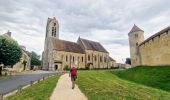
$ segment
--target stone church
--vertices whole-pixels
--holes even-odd
[[[145,40],[144,39],[144,31],[137,26],[135,24],[129,33],[128,36],[129,36],[130,54],[131,58],[131,62],[132,66],[146,65],[149,66],[159,66],[170,65],[170,26],[165,28],[158,32],[153,35]]]
[[[53,18],[48,18],[47,22],[46,31],[45,42],[43,56],[43,69],[50,70],[62,70],[66,67],[70,68],[73,64],[76,64],[78,68],[83,68],[87,67],[94,68],[109,68],[113,66],[116,62],[116,61],[109,56],[109,52],[98,42],[93,41],[85,39],[79,37],[77,41],[78,42],[73,42],[59,39],[59,24],[55,17]]]

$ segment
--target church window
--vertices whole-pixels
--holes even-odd
[[[97,59],[96,54],[95,56],[95,62]]]
[[[54,27],[54,37],[56,37],[56,27]]]
[[[102,63],[102,56],[100,56],[100,60]]]
[[[54,23],[54,26],[56,26],[56,23]]]
[[[83,56],[82,58],[82,63],[83,61]]]
[[[88,55],[88,61],[90,61],[90,55]]]
[[[68,61],[67,54],[66,56],[66,63]]]
[[[52,27],[52,36],[54,36],[54,27]]]
[[[74,55],[73,57],[73,63],[74,61]]]
[[[135,37],[138,38],[138,34],[135,34]]]

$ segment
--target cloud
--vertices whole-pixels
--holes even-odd
[[[71,1],[65,0],[7,0],[3,1],[1,0],[0,3],[0,34],[4,33],[8,30],[12,31],[12,35],[21,45],[25,45],[29,51],[33,50],[40,54],[43,50],[47,18],[55,16],[58,19],[60,27],[60,38],[72,41],[76,41],[79,36],[96,41],[99,41],[110,53],[112,57],[120,62],[127,57],[129,57],[128,34],[134,23],[138,25],[142,29],[145,31],[145,37],[147,38],[156,32],[168,26],[170,21],[169,17],[170,13],[169,7],[170,1],[168,0],[123,0],[108,0],[110,1],[104,0],[73,0]]]

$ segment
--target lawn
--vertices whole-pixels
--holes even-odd
[[[170,92],[165,91],[158,89],[157,89],[143,85],[138,84],[133,82],[122,79],[118,77],[114,74],[113,75],[114,71],[109,71],[105,70],[107,71],[80,71],[79,70],[77,83],[82,92],[87,96],[89,100],[163,100],[169,100],[170,98]]]
[[[52,94],[53,90],[54,89],[59,78],[59,75],[55,76],[53,76],[43,81],[40,81],[40,83],[34,84],[34,85],[23,90],[22,92],[15,95],[10,96],[4,100],[49,100],[50,95]]]
[[[123,79],[124,79],[134,82],[145,85],[156,88],[168,91],[169,93],[170,91],[170,66],[156,66],[152,67],[147,66],[143,67],[137,67],[126,70],[111,72],[114,74]]]

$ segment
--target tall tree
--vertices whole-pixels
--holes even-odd
[[[131,65],[131,59],[130,58],[126,58],[126,59],[125,63]]]
[[[20,59],[22,55],[22,51],[17,42],[11,38],[10,37],[1,35],[0,38],[0,64],[4,64],[4,67],[8,65],[9,66],[13,67],[13,65],[20,61]],[[2,71],[2,68],[0,68],[0,71]]]
[[[41,64],[40,56],[33,51],[31,53],[31,66],[40,66]]]

